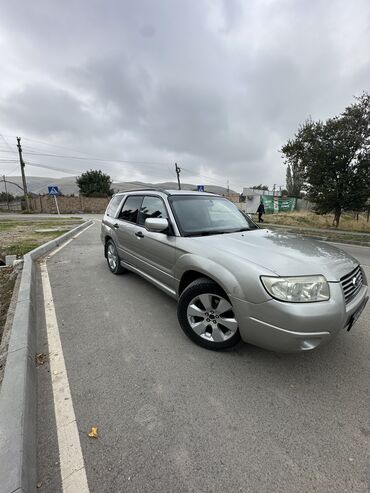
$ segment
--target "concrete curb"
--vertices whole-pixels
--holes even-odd
[[[370,242],[355,241],[329,238],[325,237],[318,236],[304,235],[310,238],[315,239],[322,241],[335,243],[340,244],[356,245],[361,246],[365,246],[370,247]]]
[[[325,234],[320,235],[316,233],[311,233],[304,231],[299,231],[298,228],[295,230],[287,226],[268,224],[266,224],[265,229],[277,230],[281,229],[285,232],[299,235],[318,240],[327,242],[340,243],[352,245],[365,246],[370,246],[370,242],[360,241],[348,239],[336,239],[325,236]],[[350,234],[349,232],[344,234]]]
[[[36,445],[37,385],[35,359],[37,334],[35,306],[35,261],[94,222],[89,220],[55,239],[31,251],[24,256],[24,262],[9,344],[4,376],[0,392],[0,489],[2,493],[30,493],[36,491]]]

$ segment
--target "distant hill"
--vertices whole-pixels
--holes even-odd
[[[27,177],[27,185],[30,193],[43,194],[48,192],[48,186],[56,184],[64,195],[78,194],[79,192],[76,182],[76,177],[59,178],[37,177]],[[112,187],[115,192],[136,189],[156,187],[166,189],[177,189],[178,187],[177,182],[150,183],[140,182],[128,182],[114,181]],[[205,185],[205,190],[217,194],[227,193],[227,189],[223,187],[212,185]],[[16,195],[22,194],[21,190],[18,187],[8,183],[7,186],[9,193]],[[182,183],[181,185],[182,189],[191,190],[196,190],[196,185],[187,183]],[[14,177],[13,176],[6,179],[16,183],[20,186],[22,186],[22,181],[20,176]],[[0,182],[0,192],[5,191],[5,187],[3,182]],[[229,193],[236,193],[232,189]]]

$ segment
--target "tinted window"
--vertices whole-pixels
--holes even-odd
[[[166,218],[168,217],[165,205],[162,199],[158,197],[148,196],[144,197],[141,208],[140,207],[139,220],[138,222],[140,225],[144,225],[147,218]]]
[[[120,203],[122,200],[122,195],[117,195],[119,196],[114,196],[110,202],[107,208],[106,213],[109,216],[114,216]]]
[[[119,215],[119,219],[120,219],[131,222],[136,223],[140,206],[142,201],[143,196],[129,196],[125,202]]]

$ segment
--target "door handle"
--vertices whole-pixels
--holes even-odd
[[[135,236],[139,238],[144,238],[144,234],[140,231],[139,231],[135,233]]]
[[[115,229],[119,229],[119,224],[118,223],[114,223],[113,228]]]

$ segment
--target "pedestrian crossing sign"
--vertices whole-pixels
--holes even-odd
[[[60,194],[58,186],[48,186],[48,193],[49,195],[53,195],[56,196]]]

